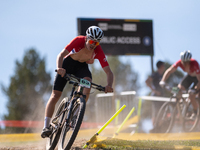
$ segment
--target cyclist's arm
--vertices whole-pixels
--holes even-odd
[[[197,90],[199,90],[200,88],[200,74],[197,74],[196,76],[198,80],[198,82],[196,86],[197,86]]]
[[[175,68],[172,64],[165,72],[163,76],[161,81],[165,81],[164,82],[168,79],[171,74],[175,72],[177,68]]]
[[[106,85],[105,90],[106,94],[108,92],[113,92],[112,83],[113,85],[113,74],[109,66],[104,67],[103,69],[107,76],[107,87]]]
[[[66,49],[64,49],[58,54],[56,63],[57,67],[57,73],[61,75],[63,78],[64,74],[65,76],[66,70],[62,68],[63,60],[65,56],[69,54],[69,51]]]
[[[146,84],[151,90],[153,92],[158,96],[162,95],[161,94],[160,91],[158,91],[153,88],[151,82],[152,84],[153,78],[152,77],[148,77],[148,78],[145,82]]]
[[[151,85],[153,79],[151,78],[153,77],[148,77],[146,81],[145,82],[148,87],[153,91],[154,90],[152,86]]]

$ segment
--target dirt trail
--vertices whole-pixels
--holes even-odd
[[[23,144],[19,145],[19,144],[15,146],[11,145],[13,146],[1,146],[0,144],[0,150],[45,150],[45,144],[44,142],[40,142],[38,143]],[[94,149],[90,148],[90,149],[88,148],[82,149],[82,147],[86,142],[86,140],[77,140],[79,141],[75,141],[71,149],[72,150],[103,150],[101,149]],[[57,149],[58,148],[54,149],[57,150]]]

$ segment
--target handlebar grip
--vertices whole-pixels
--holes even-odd
[[[99,86],[97,89],[100,91],[105,91],[105,87]]]
[[[105,91],[105,87],[102,87],[102,90]]]

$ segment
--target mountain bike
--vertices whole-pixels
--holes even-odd
[[[47,140],[46,146],[46,150],[54,150],[58,142],[58,150],[69,150],[71,147],[77,135],[83,120],[86,104],[85,100],[86,96],[86,95],[83,94],[83,89],[86,88],[92,88],[96,89],[100,91],[105,91],[105,87],[96,84],[88,81],[88,80],[81,78],[79,78],[71,74],[65,74],[64,78],[68,81],[69,81],[69,84],[73,84],[72,90],[71,91],[70,98],[66,97],[61,101],[58,107],[54,117],[52,120],[50,124],[50,128],[52,131],[52,133]]]
[[[199,104],[198,99],[196,99],[196,103],[198,106],[198,108],[196,113],[194,116],[194,110],[191,101],[188,97],[188,92],[183,92],[186,94],[182,94],[183,91],[181,92],[178,87],[174,87],[172,88],[168,86],[165,86],[165,89],[169,90],[171,93],[170,99],[169,101],[164,103],[159,110],[155,121],[155,125],[153,130],[150,131],[152,132],[156,132],[167,133],[171,132],[173,126],[176,120],[179,124],[182,130],[186,132],[190,132],[194,130],[199,120]]]

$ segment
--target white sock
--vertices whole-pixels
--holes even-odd
[[[44,124],[44,128],[51,126],[50,125],[51,118],[49,117],[45,117]]]

